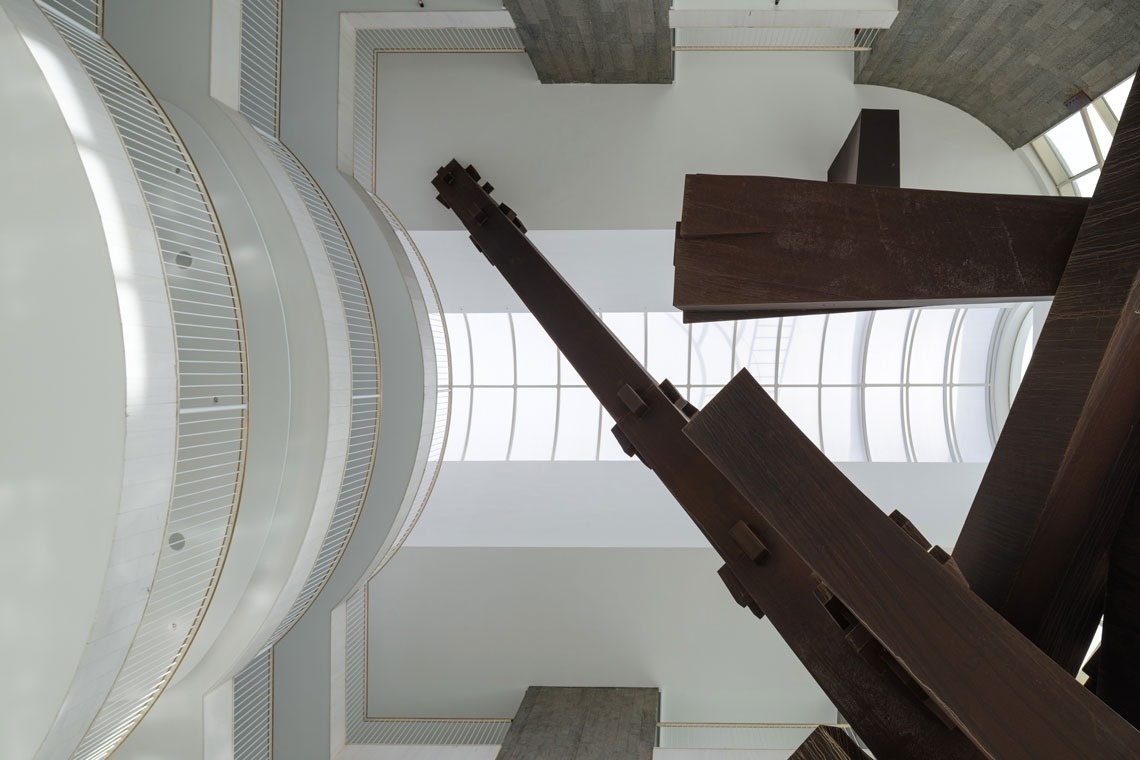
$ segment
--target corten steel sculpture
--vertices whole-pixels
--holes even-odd
[[[615,420],[614,432],[625,451],[653,469],[726,562],[720,574],[733,597],[760,617],[766,615],[878,758],[1140,758],[1140,734],[1039,651],[966,587],[943,553],[929,551],[906,520],[893,521],[871,504],[804,436],[744,372],[729,386],[725,402],[713,401],[713,414],[699,413],[668,381],[656,382],[529,242],[513,210],[495,203],[476,171],[453,160],[433,179],[441,200],[469,230],[473,243],[503,275]],[[750,421],[742,436],[732,417]],[[728,449],[713,440],[721,435],[735,443]],[[742,476],[740,462],[759,471]],[[774,499],[764,490],[778,485]]]
[[[1076,674],[1103,613],[1104,637],[1100,653],[1086,669],[1096,693],[1136,726],[1140,723],[1140,515],[1135,505],[1140,496],[1140,142],[1140,91],[1134,84],[1092,200],[942,193],[761,178],[689,176],[677,243],[676,303],[709,282],[730,282],[731,303],[698,302],[694,318],[715,319],[711,309],[810,313],[828,308],[871,308],[916,305],[944,300],[1056,296],[1033,357],[953,554],[972,589],[1069,673]],[[799,208],[804,215],[776,216]]]

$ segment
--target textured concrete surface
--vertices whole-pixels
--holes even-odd
[[[651,760],[656,738],[660,693],[656,688],[532,687],[527,691],[502,745],[497,760],[614,760]]]
[[[505,0],[504,5],[514,19],[540,81],[544,83],[646,83],[667,84],[673,81],[672,31],[668,26],[669,0]]]
[[[899,0],[899,15],[893,26],[879,34],[870,54],[860,54],[856,61],[857,83],[894,87],[925,94],[961,108],[987,124],[1012,147],[1020,147],[1087,102],[1073,97],[1082,91],[1094,99],[1134,72],[1140,64],[1140,2],[1131,0]]]

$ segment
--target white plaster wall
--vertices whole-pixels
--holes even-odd
[[[408,547],[483,547],[706,548],[706,540],[652,471],[636,460],[612,462],[445,462],[429,505],[404,546]],[[836,465],[886,513],[898,508],[933,542],[949,549],[955,543],[986,466],[979,463],[844,463]]]
[[[363,514],[344,556],[312,608],[275,649],[275,754],[278,760],[328,758],[330,743],[329,716],[330,651],[329,614],[368,569],[400,508],[410,484],[422,471],[421,442],[425,375],[421,344],[421,325],[416,315],[426,319],[396,239],[379,213],[356,184],[336,171],[339,14],[343,11],[371,10],[396,3],[365,0],[284,0],[282,138],[316,178],[334,205],[360,258],[360,264],[375,307],[382,358],[383,403],[378,458]]]
[[[473,717],[513,717],[528,685],[658,687],[662,694],[661,720],[727,722],[833,722],[835,709],[766,620],[760,621],[733,601],[715,572],[722,562],[712,549],[551,549],[405,548],[370,585],[368,712],[373,716]]]
[[[49,85],[8,14],[7,1],[0,8],[0,101],[5,117],[0,120],[0,354],[3,358],[0,386],[5,401],[0,416],[0,650],[0,758],[32,758],[61,706],[91,632],[109,559],[121,495],[125,449],[126,367],[116,287],[102,224],[75,142]]]
[[[526,55],[383,55],[379,65],[377,144],[380,190],[410,230],[458,229],[454,216],[436,203],[430,181],[437,168],[452,157],[474,164],[496,188],[495,198],[512,206],[530,230],[671,229],[679,217],[685,173],[751,174],[822,179],[861,107],[900,108],[902,181],[904,186],[1035,194],[1040,191],[1028,168],[992,131],[967,114],[941,102],[902,91],[852,85],[850,53],[678,53],[674,85],[539,85]]]

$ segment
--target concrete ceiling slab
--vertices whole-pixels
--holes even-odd
[[[957,0],[953,2],[900,1],[897,21],[877,37],[873,51],[856,57],[856,82],[905,89],[939,99],[968,112],[992,128],[1013,148],[1023,145],[1087,102],[1081,92],[1094,99],[1134,72],[1140,62],[1140,5],[1130,0]]]
[[[584,4],[573,0],[505,0],[504,4],[514,20],[540,81],[544,83],[635,83],[668,84],[673,81],[672,31],[668,21],[670,0],[603,0]]]

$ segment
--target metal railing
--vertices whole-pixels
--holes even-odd
[[[141,622],[112,687],[75,753],[76,758],[106,758],[126,738],[170,681],[202,622],[226,557],[243,480],[247,417],[244,330],[229,255],[209,198],[183,144],[156,100],[125,62],[103,39],[50,6],[41,6],[92,81],[111,117],[141,188],[162,257],[162,268],[172,310],[177,370],[177,430],[174,483],[163,544]]]
[[[454,27],[380,28],[358,30],[357,37],[376,53],[525,53],[525,47],[516,29],[512,27]]]
[[[367,627],[367,586],[356,591],[346,602],[345,638],[346,706],[346,738],[348,744],[417,745],[499,745],[511,725],[511,718],[371,718],[366,715]]]
[[[280,53],[281,17],[280,0],[241,0],[241,17],[239,96],[239,110],[259,131],[276,138],[279,132],[280,110]]]
[[[379,573],[395,556],[416,526],[430,498],[438,478],[447,444],[451,410],[451,379],[450,343],[442,305],[437,289],[421,253],[407,230],[391,208],[377,195],[370,193],[372,199],[391,225],[402,245],[423,293],[431,331],[431,345],[425,352],[425,366],[429,360],[435,364],[434,388],[425,386],[425,412],[430,411],[435,414],[427,454],[427,463],[407,516],[391,543],[369,576]]]
[[[272,760],[272,736],[273,720],[272,701],[273,679],[273,648],[268,648],[252,660],[233,680],[233,736],[234,760]]]
[[[350,430],[347,456],[337,501],[316,560],[299,595],[271,638],[271,643],[278,641],[300,618],[312,603],[335,568],[353,532],[365,499],[375,463],[381,400],[379,356],[372,304],[355,253],[330,203],[317,184],[292,153],[279,141],[266,136],[266,140],[300,194],[316,227],[333,270],[344,311],[349,341],[351,380]]]
[[[104,5],[103,0],[40,0],[41,4],[49,7],[91,33],[101,35],[103,31],[103,19]]]

